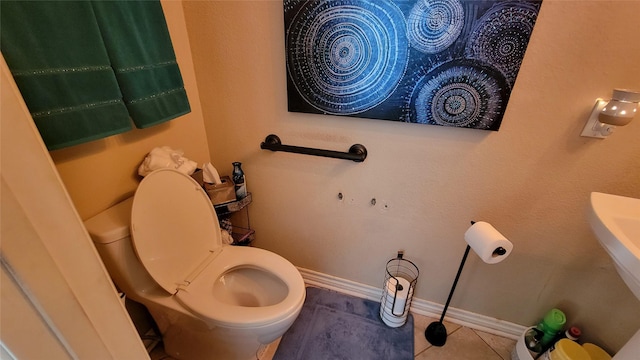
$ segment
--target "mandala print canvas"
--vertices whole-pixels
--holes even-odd
[[[541,0],[497,1],[479,0],[284,0],[285,36],[289,111],[347,116],[415,123],[492,130],[499,128],[541,5]]]

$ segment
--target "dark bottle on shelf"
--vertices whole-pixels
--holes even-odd
[[[245,198],[247,195],[247,191],[245,175],[241,167],[241,162],[232,162],[233,167],[232,178],[235,185],[235,189],[236,197],[239,200]]]

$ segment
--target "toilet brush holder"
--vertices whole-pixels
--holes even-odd
[[[412,299],[416,283],[419,275],[419,271],[416,265],[412,262],[403,258],[403,252],[398,252],[397,258],[387,261],[380,308],[380,317],[387,326],[395,328],[404,325],[407,320]]]

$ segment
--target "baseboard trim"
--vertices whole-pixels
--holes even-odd
[[[527,327],[522,325],[517,324],[482,315],[451,307],[447,309],[446,321],[500,336],[512,339],[517,339],[524,332]],[[303,268],[298,268],[306,284],[324,288],[346,294],[375,301],[380,301],[382,294],[382,290],[368,285]],[[411,306],[411,311],[417,314],[439,319],[444,305],[417,298],[413,298]]]

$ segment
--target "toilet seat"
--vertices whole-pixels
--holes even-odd
[[[217,216],[208,196],[197,182],[189,176],[173,169],[163,168],[148,174],[139,185],[134,197],[131,215],[131,231],[134,248],[141,263],[156,282],[169,293],[175,294],[180,287],[186,285],[197,275],[199,271],[219,253],[222,247],[221,235]]]
[[[225,246],[220,256],[212,263],[187,287],[176,294],[177,301],[201,318],[213,321],[223,326],[239,328],[266,325],[290,316],[293,312],[300,308],[305,296],[304,282],[298,270],[289,262],[279,255],[259,248],[245,247]],[[273,305],[261,306],[246,306],[232,305],[221,301],[213,295],[214,284],[223,275],[237,268],[248,268],[259,269],[281,280],[287,288],[283,300]]]

